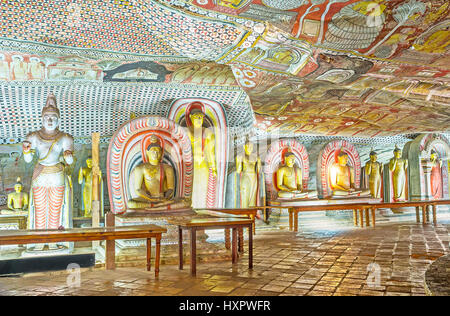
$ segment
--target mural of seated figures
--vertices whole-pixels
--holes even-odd
[[[193,158],[189,138],[185,130],[171,120],[155,116],[143,116],[132,120],[123,125],[112,138],[109,146],[107,164],[108,186],[112,212],[119,215],[128,212],[141,212],[146,213],[189,209],[192,188],[193,168]]]

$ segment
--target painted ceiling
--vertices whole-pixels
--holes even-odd
[[[254,111],[234,118],[234,124],[253,125],[260,131],[314,135],[372,137],[425,132],[450,132],[449,2],[445,0],[372,0],[368,1],[338,0],[107,0],[28,1],[21,0],[1,0],[0,5],[0,100],[2,127],[0,137],[21,137],[20,123],[26,124],[27,103],[37,104],[33,114],[37,119],[45,94],[56,89],[64,106],[73,107],[66,111],[75,125],[77,120],[94,121],[104,114],[111,120],[119,111],[124,117],[134,110],[146,115],[157,102],[167,107],[167,102],[180,96],[216,98],[234,112]],[[91,129],[80,127],[80,133]],[[5,126],[15,120],[16,124]]]

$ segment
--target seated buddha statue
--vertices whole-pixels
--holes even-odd
[[[29,197],[27,193],[21,191],[24,189],[20,178],[17,178],[17,182],[14,187],[15,192],[8,194],[8,201],[7,203],[8,209],[15,212],[26,211],[28,207],[29,201]]]
[[[348,156],[345,152],[341,152],[338,156],[338,162],[333,163],[330,167],[329,171],[330,179],[330,185],[332,192],[332,197],[366,197],[370,196],[370,191],[355,188],[354,175],[354,171],[352,167],[348,165]]]
[[[173,167],[167,164],[161,162],[163,155],[163,147],[160,139],[156,136],[152,136],[150,143],[146,150],[146,155],[147,161],[137,166],[131,171],[130,184],[130,190],[131,198],[128,202],[128,209],[141,209],[164,210],[184,208],[190,206],[190,201],[183,199],[178,199],[174,198],[175,192],[175,176]]]
[[[278,197],[281,198],[298,199],[313,198],[317,197],[317,191],[304,191],[303,188],[302,173],[301,169],[295,166],[295,154],[289,151],[284,155],[284,164],[277,170],[276,175],[276,186],[278,190]]]

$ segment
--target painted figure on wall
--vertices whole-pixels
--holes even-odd
[[[247,139],[244,145],[244,155],[238,155],[236,159],[236,171],[239,178],[238,183],[240,190],[236,190],[239,195],[239,207],[244,208],[259,206],[264,205],[265,189],[264,182],[265,184],[260,158],[255,155],[253,143],[248,139]]]
[[[0,80],[9,80],[10,76],[9,64],[6,60],[6,56],[4,54],[0,53]]]
[[[192,208],[205,208],[207,204],[208,189],[214,187],[217,180],[216,162],[215,153],[215,135],[211,130],[203,127],[203,124],[205,116],[203,105],[199,102],[193,102],[186,111],[186,122],[188,126],[188,132],[191,142],[194,161],[194,174],[192,196]]]
[[[394,157],[390,160],[389,165],[389,169],[392,173],[393,195],[393,199],[395,202],[400,201],[406,201],[406,172],[408,165],[408,161],[402,158],[402,150],[396,146],[393,153]]]
[[[312,198],[317,197],[317,191],[308,192],[303,190],[303,178],[301,168],[295,167],[295,154],[289,149],[282,153],[282,166],[277,170],[276,175],[276,187],[278,190],[278,197],[283,198],[295,199]]]
[[[383,168],[382,164],[377,161],[377,153],[374,151],[370,151],[370,160],[366,163],[365,168],[365,172],[368,177],[369,187],[370,192],[373,198],[381,198],[382,176],[382,172]]]
[[[168,164],[161,163],[164,152],[163,141],[155,135],[150,138],[150,142],[145,151],[147,161],[135,167],[131,172],[129,188],[131,198],[128,202],[128,208],[133,209],[139,209],[166,210],[173,208],[187,207],[190,202],[183,199],[176,200],[174,197],[175,193],[175,173],[173,167]]]
[[[14,187],[15,192],[8,194],[8,200],[7,204],[9,209],[13,211],[26,211],[28,208],[29,201],[29,197],[27,193],[23,192],[22,193],[23,187],[20,177],[18,179],[17,177],[17,182]]]
[[[42,111],[42,120],[43,128],[28,135],[23,143],[23,150],[24,160],[28,163],[32,162],[34,154],[38,156],[38,160],[33,173],[31,186],[29,214],[28,219],[28,229],[57,229],[60,227],[71,227],[72,197],[72,191],[71,182],[69,178],[65,173],[66,164],[70,165],[74,162],[73,155],[74,146],[72,136],[59,130],[60,116],[60,112],[57,107],[56,98],[53,94],[50,94]],[[34,250],[42,250],[45,244],[37,244]],[[58,248],[53,243],[49,245],[50,250]]]
[[[330,181],[330,185],[332,192],[332,197],[356,197],[369,196],[371,191],[367,190],[362,190],[355,187],[355,182],[354,169],[348,165],[348,154],[342,151],[336,156],[338,161],[331,164],[329,171]]]
[[[431,195],[432,195],[434,199],[441,199],[443,194],[442,189],[443,188],[442,173],[441,169],[442,165],[442,161],[439,160],[438,156],[436,151],[432,150],[430,155],[431,169],[430,179],[431,187]]]
[[[92,159],[90,156],[86,161],[86,167],[81,167],[79,171],[78,179],[78,183],[82,185],[82,209],[84,217],[92,217],[92,188],[93,178]],[[103,183],[102,182],[102,175],[100,170],[99,180],[98,183],[100,184],[100,188],[102,188]],[[102,189],[101,189],[100,200],[101,198],[100,204],[103,209],[102,197],[103,197]],[[103,211],[101,208],[100,212],[103,213]]]

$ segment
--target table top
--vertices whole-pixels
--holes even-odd
[[[69,236],[73,237],[77,236],[81,237],[86,236],[97,236],[126,235],[131,233],[136,234],[143,233],[141,234],[150,233],[163,233],[167,232],[167,229],[156,225],[134,225],[132,226],[109,227],[89,228],[72,228],[61,230],[0,230],[0,241],[22,238],[52,237],[50,236],[59,237]]]
[[[225,218],[213,217],[209,217],[205,218],[196,218],[185,220],[181,220],[176,224],[182,227],[206,227],[223,226],[244,225],[248,225],[253,224],[253,220],[251,219],[232,217]]]

